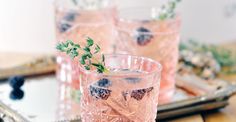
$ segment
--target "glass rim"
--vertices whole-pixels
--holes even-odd
[[[116,77],[141,77],[148,76],[152,75],[156,73],[161,73],[162,69],[162,65],[159,62],[147,57],[133,55],[127,54],[103,54],[106,56],[104,57],[109,56],[125,56],[133,58],[140,58],[153,63],[158,67],[154,70],[146,73],[128,74],[127,73],[117,74],[107,74],[99,73],[95,70],[92,71],[84,69],[83,67],[79,66],[79,69],[83,72],[85,72],[85,74],[94,75],[100,77],[98,76],[105,77],[111,77],[109,76]]]
[[[117,8],[119,16],[121,13],[128,13],[129,11],[134,13],[131,14],[137,13],[137,11],[139,11],[143,12],[138,14],[146,14],[148,13],[144,10],[148,10],[149,14],[148,12],[149,15],[151,11],[152,13],[153,11],[158,12],[161,8],[162,7],[158,7],[150,6],[151,7],[145,6],[133,6],[131,7]],[[180,15],[180,13],[179,12],[176,12],[176,17],[170,19],[166,19],[171,22],[177,20],[174,18],[178,18]],[[157,18],[156,21],[161,21],[163,20],[159,20]],[[155,18],[152,17],[152,20],[155,20]],[[123,19],[126,19],[124,18],[120,17]]]
[[[114,24],[110,22],[112,21],[107,21],[106,19],[103,21],[88,21],[80,22],[76,22],[74,26],[75,26],[78,27],[76,26],[91,27],[97,27],[109,24]],[[83,10],[81,11],[88,12],[92,12],[96,11],[97,13],[97,10],[84,10],[79,8],[75,9],[68,8],[62,7],[55,7],[55,11],[56,13],[59,12],[72,13],[81,14],[77,11]],[[60,21],[55,18],[56,23],[62,23],[69,24],[73,24],[73,22],[63,21],[60,20]],[[102,12],[100,13],[104,13],[107,11],[102,9],[98,11]],[[111,7],[107,7],[106,9],[112,9],[113,6],[109,6]]]
[[[54,7],[54,11],[55,9],[61,11],[77,10],[83,10],[96,11],[96,9],[85,9],[76,5],[73,6],[75,7],[67,7],[63,4],[59,4],[61,3],[57,0],[54,0],[53,3]],[[115,7],[115,4],[113,3],[109,3],[109,6],[104,7],[106,6],[102,7],[103,8],[110,8]]]
[[[176,33],[180,33],[180,29],[176,29],[171,31],[165,32],[135,32],[137,33],[147,35],[168,35]],[[170,21],[166,23],[176,23],[174,24],[179,23],[180,23],[181,20],[180,19],[179,15],[177,15],[176,18],[167,20],[165,21]],[[128,29],[124,29],[119,27],[118,25],[116,28],[118,31],[128,32],[126,33],[131,33],[134,31],[130,32],[132,31],[128,31]],[[126,22],[131,23],[129,22],[134,22],[135,20],[128,21],[130,20],[127,21],[126,19],[121,19],[121,17],[118,21],[122,22]],[[158,21],[160,20],[155,20]]]

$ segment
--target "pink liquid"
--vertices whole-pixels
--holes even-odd
[[[93,39],[94,39],[95,43],[101,46],[102,52],[105,53],[112,53],[113,51],[115,37],[114,34],[114,23],[116,15],[116,11],[114,7],[109,7],[111,8],[107,8],[96,10],[65,10],[57,9],[56,12],[56,23],[57,31],[56,29],[57,40],[60,42],[68,40],[71,40],[82,45],[86,44],[86,38],[89,37]],[[73,85],[72,85],[75,89],[79,89],[79,83],[78,74],[79,76],[78,66],[76,61],[71,61],[69,57],[63,54],[58,53],[57,56],[57,61],[58,65],[57,72],[57,76],[58,80],[72,82]]]
[[[81,102],[81,116],[83,122],[154,122],[156,117],[157,107],[157,103],[159,88],[159,82],[153,83],[146,83],[151,82],[159,79],[153,78],[148,77],[141,79],[135,79],[138,81],[132,81],[132,78],[129,78],[129,74],[133,74],[136,72],[128,71],[118,71],[120,70],[109,73],[120,74],[118,73],[124,74],[125,72],[126,77],[121,76],[119,77],[106,77],[109,81],[108,85],[104,87],[100,85],[97,85],[100,79],[100,78],[88,75],[83,74],[82,79],[83,80],[82,85],[82,90],[83,96]],[[100,94],[105,93],[102,95]]]
[[[175,77],[176,67],[178,59],[179,32],[179,28],[180,24],[179,19],[174,20],[162,21],[125,21],[123,20],[119,21],[117,27],[119,31],[119,43],[117,47],[117,53],[126,53],[135,55],[148,57],[160,62],[162,64],[163,68],[161,79],[161,83],[159,101],[161,104],[169,101],[173,95],[175,90]]]
[[[56,114],[56,118],[55,119],[59,121],[66,120],[75,120],[80,118],[80,113],[81,109],[80,104],[80,99],[81,95],[79,90],[76,88],[74,88],[73,84],[72,84],[68,82],[61,82],[60,80],[59,85],[59,89],[58,94],[59,92],[58,101],[58,105]]]
[[[82,69],[84,68],[78,67],[80,74],[76,77],[81,81],[80,84],[81,98],[78,91],[73,83],[74,82],[66,82],[60,81],[59,84],[59,100],[57,117],[58,121],[67,118],[77,119],[81,117],[82,122],[155,122],[157,109],[157,105],[159,90],[160,83],[161,67],[159,63],[147,58],[130,56],[128,55],[105,55],[105,62],[106,66],[109,70],[109,73],[105,74],[99,74],[95,71],[91,70],[89,71]],[[67,72],[71,74],[70,69]],[[71,77],[71,75],[67,76]]]

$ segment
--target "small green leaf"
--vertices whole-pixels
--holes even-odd
[[[82,58],[85,59],[92,58],[92,55],[90,53],[86,53],[82,55]]]
[[[100,63],[100,68],[101,68],[103,72],[105,68],[102,64],[101,64]]]
[[[94,54],[98,53],[100,51],[100,47],[97,45],[96,45]]]
[[[74,47],[76,47],[78,50],[80,47],[80,45],[79,44],[75,44]]]
[[[99,51],[101,49],[99,45],[96,45],[96,47]]]
[[[87,40],[87,46],[89,47],[93,46],[94,42],[91,38],[88,37]]]
[[[90,67],[86,65],[87,66],[84,66],[86,70],[90,70]]]
[[[57,43],[56,49],[60,51],[65,52],[66,48],[65,49],[63,45],[59,43],[58,45]]]
[[[97,66],[97,70],[100,72],[98,73],[103,73],[105,68],[102,64],[99,64],[98,68]]]
[[[69,55],[70,55],[71,59],[74,59],[77,55],[78,57],[78,52],[74,51],[71,51]]]
[[[72,47],[74,44],[72,40],[71,40],[67,40],[67,44],[70,44]]]
[[[87,53],[87,56],[88,58],[92,58],[92,54],[91,53]]]
[[[99,67],[99,64],[95,63],[92,63],[93,66],[98,67]]]
[[[69,43],[65,42],[67,43],[63,43],[62,41],[61,45],[64,45],[62,46],[67,48],[69,45]]]
[[[83,54],[81,58],[82,60],[86,60],[87,59],[87,55],[85,54]]]
[[[68,50],[70,49],[66,50],[66,54],[70,54],[70,50]]]
[[[85,61],[82,57],[79,62],[83,65],[85,64]]]
[[[83,50],[87,52],[90,52],[90,48],[89,47],[85,47]]]
[[[73,51],[77,51],[77,48],[75,47],[72,48]]]
[[[79,53],[75,51],[73,53],[75,57],[78,56]]]

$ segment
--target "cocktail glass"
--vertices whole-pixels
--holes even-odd
[[[114,4],[113,6],[112,0],[98,0],[100,1],[94,0],[58,0],[55,4],[56,12],[56,38],[58,42],[70,40],[74,41],[74,43],[80,43],[81,45],[85,44],[83,40],[87,37],[90,37],[94,39],[96,44],[100,45],[103,53],[112,53],[114,48],[114,42],[115,38],[114,34],[114,23],[116,15],[116,9]],[[77,68],[77,62],[75,61],[72,62],[69,57],[63,54],[59,53],[57,55],[57,61],[58,65],[57,72],[57,77],[59,81],[71,83],[69,84],[76,89],[79,89],[79,80],[77,76],[79,75],[79,71]]]
[[[175,90],[175,77],[176,67],[178,60],[178,48],[180,37],[179,31],[180,25],[180,17],[177,15],[175,18],[166,20],[157,20],[156,17],[158,17],[158,9],[154,8],[143,7],[136,7],[138,8],[133,7],[133,8],[119,10],[120,18],[117,25],[119,36],[116,52],[121,53],[126,53],[134,55],[143,56],[154,59],[154,60],[158,61],[162,64],[163,68],[161,80],[160,92],[159,101],[161,103],[165,103],[171,100]]]
[[[161,74],[161,65],[157,62],[151,59],[142,57],[133,56],[127,55],[117,54],[115,55],[105,55],[105,66],[109,69],[109,73],[103,74],[99,74],[95,71],[88,71],[80,68],[81,72],[80,76],[82,97],[81,100],[81,116],[83,122],[155,122],[156,115],[157,109],[157,105],[159,89],[159,81]]]

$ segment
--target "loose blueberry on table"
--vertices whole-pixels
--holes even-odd
[[[14,89],[17,89],[21,87],[22,86],[23,86],[25,80],[23,76],[14,76],[10,78],[9,77],[9,82],[10,86]]]
[[[146,28],[142,27],[139,27],[136,31],[137,35],[136,33],[135,37],[138,45],[143,46],[149,43],[153,37],[153,34],[152,36],[151,31]]]
[[[13,89],[10,94],[10,98],[13,100],[19,100],[23,98],[24,96],[24,91],[23,91],[20,89]]]

